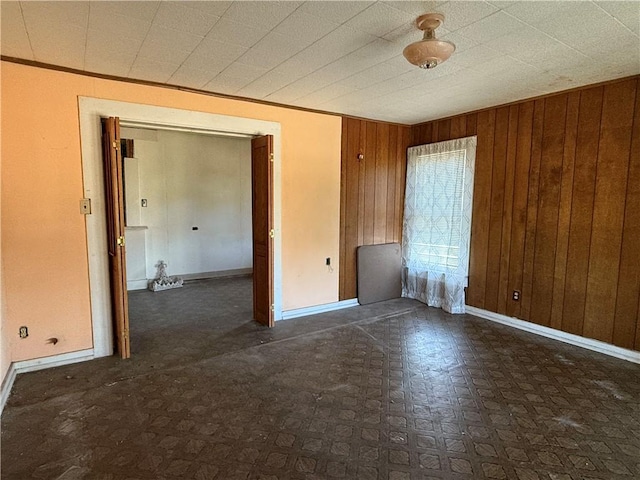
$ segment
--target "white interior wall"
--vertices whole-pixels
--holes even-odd
[[[125,198],[125,217],[126,225],[141,225],[140,189],[139,172],[139,160],[136,158],[124,158],[124,175],[125,181],[124,190]]]
[[[122,128],[122,138],[134,138],[135,157],[138,161],[138,174],[139,196],[136,207],[142,198],[147,199],[147,207],[140,209],[140,224],[149,228],[145,232],[145,260],[147,279],[155,278],[157,261],[165,260],[170,275],[206,275],[212,272],[250,269],[252,264],[251,219],[251,145],[249,139],[224,137],[169,131],[157,131],[154,138],[145,130]]]

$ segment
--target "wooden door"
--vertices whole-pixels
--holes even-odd
[[[110,117],[102,119],[102,131],[104,166],[105,182],[105,195],[107,218],[108,251],[110,267],[110,276],[113,320],[115,327],[116,345],[121,358],[125,359],[130,357],[129,321],[128,316],[128,300],[126,284],[125,233],[123,183],[123,168],[120,147],[120,131],[119,118]]]
[[[252,219],[253,241],[253,305],[254,319],[259,323],[272,327],[273,323],[273,203],[272,197],[273,187],[272,181],[273,175],[273,138],[270,134],[252,139]]]

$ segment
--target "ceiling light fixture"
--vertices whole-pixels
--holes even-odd
[[[423,40],[411,44],[404,48],[403,54],[409,62],[423,69],[431,69],[448,59],[455,50],[455,45],[449,41],[439,40],[435,38],[435,29],[439,27],[444,21],[444,15],[437,13],[429,13],[419,16],[416,20],[416,24],[419,29],[424,31]]]

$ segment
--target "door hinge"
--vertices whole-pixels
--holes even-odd
[[[275,310],[275,305],[273,304],[271,304],[271,311],[274,312]]]
[[[271,229],[269,233],[270,238],[274,239],[273,238],[275,237],[275,233],[274,229]]]
[[[117,239],[117,245],[122,247],[125,246],[125,237],[123,236],[119,236]]]
[[[273,162],[274,162],[274,153],[270,153],[270,161]]]
[[[114,140],[112,143],[113,148],[117,150],[118,150],[119,147],[117,141]]]

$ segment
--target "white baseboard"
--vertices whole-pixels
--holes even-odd
[[[145,279],[141,279],[143,280],[139,280],[127,281],[127,289],[128,291],[139,290],[143,290],[148,288],[148,281]]]
[[[221,271],[205,272],[189,274],[176,275],[186,281],[193,280],[197,280],[213,278],[243,276],[252,274],[252,268],[245,268],[241,269],[225,270]],[[144,279],[140,280],[127,281],[127,291],[146,290],[151,280]]]
[[[640,364],[640,352],[623,348],[600,341],[565,332],[504,315],[470,306],[466,306],[466,313],[522,330],[557,340],[587,349],[625,360]]]
[[[2,383],[0,393],[0,414],[1,414],[5,406],[9,396],[15,380],[17,374],[13,362],[10,366]]]
[[[240,269],[237,269],[218,271],[178,275],[177,276],[181,277],[185,280],[193,280],[224,277],[241,276],[248,275],[252,274],[253,270],[252,268],[244,268]]]
[[[12,388],[17,374],[25,373],[60,366],[81,362],[94,359],[94,349],[83,350],[29,360],[25,360],[11,363],[1,387],[0,396],[0,414],[3,410]]]
[[[29,360],[18,361],[13,363],[17,374],[25,373],[60,366],[81,362],[94,359],[94,349],[87,349],[78,351],[72,352]]]
[[[283,311],[281,320],[286,320],[306,316],[318,314],[351,307],[360,305],[356,299],[352,299],[321,305]]]

